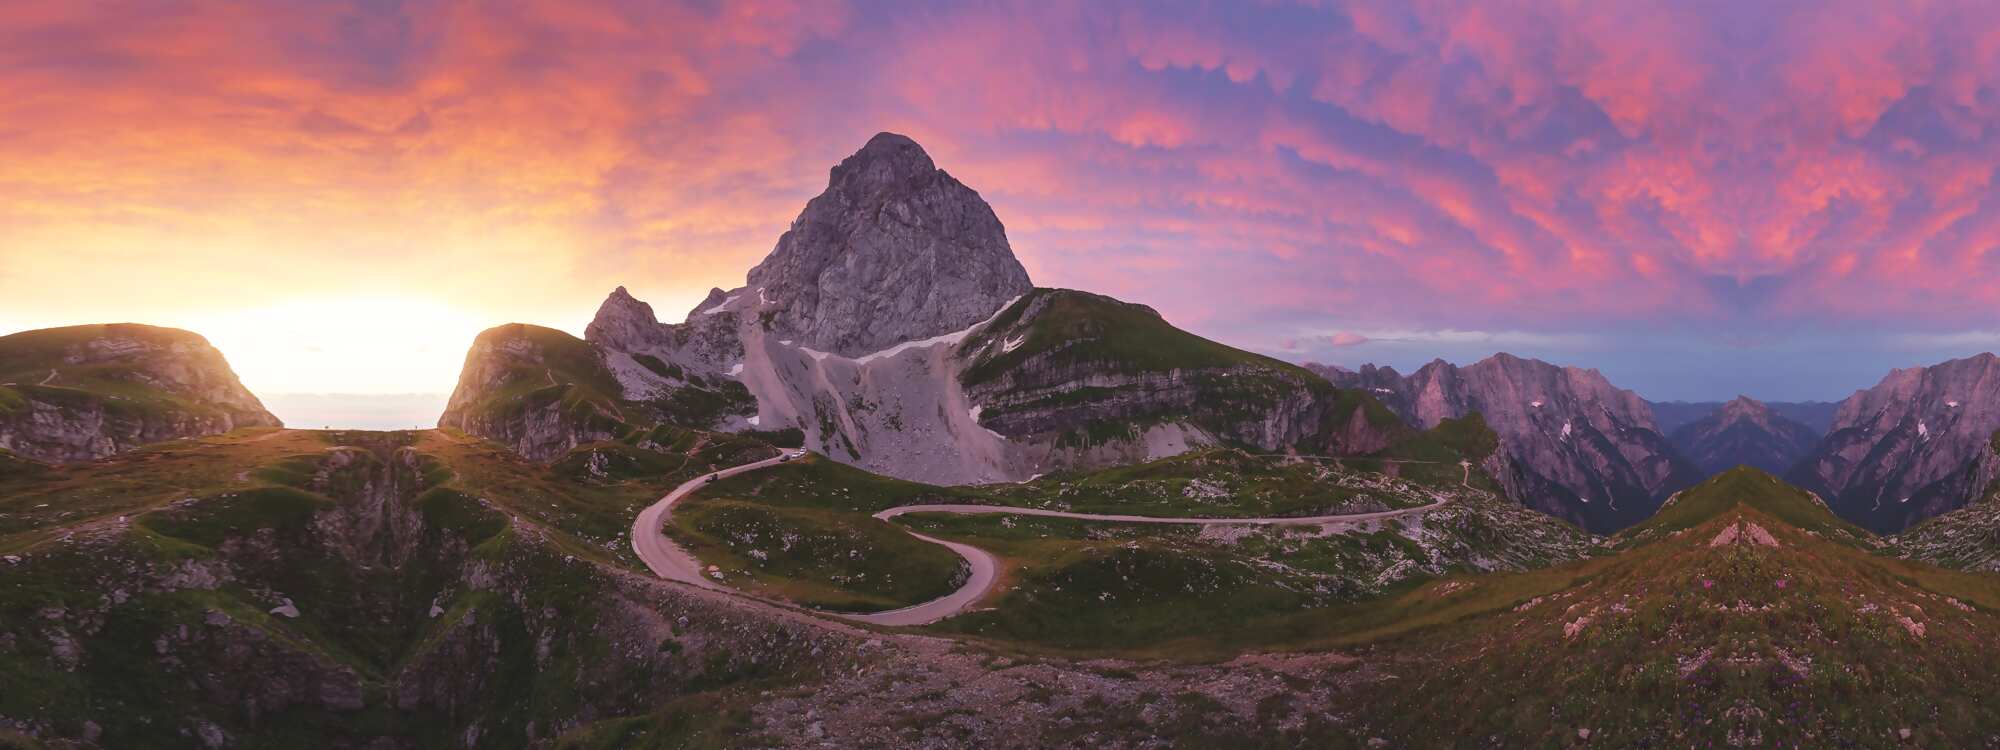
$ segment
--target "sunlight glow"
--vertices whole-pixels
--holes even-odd
[[[499,321],[431,300],[413,297],[381,296],[293,300],[265,307],[195,313],[174,324],[201,333],[223,352],[248,389],[261,394],[331,393],[346,394],[448,393],[454,386],[467,349],[479,332]]]

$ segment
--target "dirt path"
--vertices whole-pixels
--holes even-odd
[[[1448,498],[1440,496],[1432,503],[1416,507],[1376,512],[1298,517],[1234,518],[1184,518],[1113,514],[1094,514],[996,505],[944,504],[897,506],[872,515],[886,523],[899,516],[915,513],[1002,514],[1060,518],[1092,522],[1184,525],[1319,525],[1383,520],[1424,513],[1447,504]],[[665,536],[664,526],[671,517],[671,506],[711,481],[777,465],[783,461],[776,457],[698,477],[680,486],[640,513],[632,529],[633,549],[657,576],[710,589],[731,591],[703,573],[700,562]],[[942,597],[905,608],[869,614],[822,613],[842,619],[885,626],[907,626],[929,624],[956,615],[988,594],[997,580],[997,561],[991,554],[971,545],[939,539],[902,529],[919,540],[943,546],[962,557],[971,573],[958,589]],[[1465,464],[1465,481],[1469,487],[1469,464]],[[744,597],[759,598],[738,591]]]

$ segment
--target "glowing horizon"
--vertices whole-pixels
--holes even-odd
[[[448,393],[471,335],[488,326],[523,321],[579,332],[606,292],[622,284],[674,321],[712,287],[736,287],[838,161],[879,130],[905,132],[992,204],[1038,285],[1082,288],[1152,305],[1183,327],[1233,345],[1299,360],[1413,366],[1437,356],[1465,363],[1499,350],[1594,368],[1651,399],[1836,399],[1887,371],[1995,348],[2000,203],[1987,198],[2000,163],[2000,92],[1988,71],[2000,56],[2000,8],[1970,2],[1883,9],[1872,3],[1316,3],[1211,6],[1135,3],[892,6],[835,2],[566,3],[526,0],[477,6],[448,2],[123,5],[33,3],[0,10],[0,330],[120,320],[185,327],[210,337],[258,393]]]

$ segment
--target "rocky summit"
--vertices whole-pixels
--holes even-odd
[[[1368,391],[1416,427],[1427,429],[1449,419],[1479,413],[1499,437],[1501,449],[1489,457],[1487,469],[1505,486],[1510,497],[1595,531],[1612,531],[1646,518],[1665,496],[1699,480],[1699,471],[1676,453],[1656,427],[1650,407],[1634,393],[1616,388],[1596,370],[1555,365],[1500,353],[1464,368],[1437,360],[1406,377],[1392,369],[1367,366],[1358,372],[1320,365],[1314,369],[1339,386]]]
[[[1052,471],[1120,465],[1226,444],[1264,451],[1350,455],[1382,451],[1412,433],[1369,395],[1341,391],[1300,367],[1212,342],[1177,329],[1151,308],[1081,291],[1032,288],[992,211],[975,192],[936,167],[915,141],[883,133],[834,168],[826,192],[813,199],[741,289],[714,291],[679,323],[663,323],[652,307],[620,287],[607,296],[581,342],[553,329],[506,325],[483,334],[468,357],[457,392],[440,424],[506,443],[523,456],[548,462],[593,441],[631,439],[659,424],[780,436],[840,461],[897,478],[947,484],[1017,481]]]
[[[1990,438],[2000,426],[2000,357],[1987,353],[1930,366],[1892,370],[1877,386],[1857,392],[1842,402],[1829,432],[1815,450],[1787,476],[1793,482],[1823,494],[1843,516],[1879,531],[1892,531],[1964,505],[2000,472],[2000,466],[1985,459]]]
[[[1740,465],[1751,466],[1775,474],[1783,474],[1814,448],[1819,436],[1812,428],[1782,416],[1769,406],[1748,397],[1739,397],[1723,405],[1707,416],[1675,430],[1670,437],[1675,447],[1706,474],[1712,475]]]
[[[37,330],[0,337],[0,451],[44,462],[85,461],[109,456],[152,442],[223,433],[241,427],[277,427],[281,423],[242,385],[221,354],[201,336],[186,331],[131,324],[113,324]]]
[[[1000,220],[979,194],[936,166],[917,142],[895,133],[881,133],[832,169],[827,189],[808,203],[766,258],[747,273],[748,288],[761,298],[778,301],[771,311],[770,331],[807,347],[844,356],[859,356],[900,343],[965,329],[1031,289],[1030,278],[1012,252]],[[727,303],[727,296],[697,311]]]

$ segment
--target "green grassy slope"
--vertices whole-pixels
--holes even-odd
[[[225,373],[229,366],[202,336],[188,331],[135,324],[99,324],[35,330],[0,336],[0,418],[24,408],[30,400],[70,407],[100,406],[114,417],[143,417],[171,413],[208,415],[225,413],[225,409],[152,384],[134,370],[134,363],[117,359],[83,364],[68,361],[68,355],[78,347],[106,338],[135,341],[158,347],[182,346],[197,365]]]
[[[2000,581],[1875,556],[1842,538],[1844,527],[1802,492],[1753,469],[1738,469],[1690,489],[1623,553],[1582,563],[1501,577],[1456,579],[1411,594],[1405,602],[1466,600],[1459,613],[1375,646],[1378,667],[1392,676],[1356,691],[1364,721],[1354,731],[1411,746],[1447,745],[1471,736],[1504,746],[1561,746],[1585,741],[1612,746],[1889,746],[1907,742],[1922,746],[1976,746],[1999,716],[1984,686],[2000,675],[2000,665],[1983,656],[2000,601]]]
[[[1274,416],[1311,421],[1297,426],[1287,446],[1310,452],[1366,452],[1410,432],[1388,409],[1361,391],[1343,391],[1301,367],[1211,341],[1174,327],[1149,308],[1082,291],[1042,288],[1018,300],[961,346],[974,357],[959,379],[984,409],[981,421],[1006,434],[1053,431],[1059,445],[1080,449],[1120,439],[1134,439],[1149,426],[1171,422],[1196,426],[1226,440],[1250,443],[1249,435]],[[1076,386],[1085,375],[1101,381],[1108,378],[1125,382]]]
[[[107,747],[199,747],[208,731],[243,746],[361,746],[380,738],[414,746],[456,745],[476,726],[480,747],[528,747],[552,739],[554,728],[612,715],[645,715],[653,706],[750,685],[788,684],[817,670],[821,660],[776,659],[703,630],[714,623],[647,610],[660,604],[627,592],[641,567],[624,536],[634,514],[677,483],[709,470],[770,456],[770,447],[737,437],[690,432],[649,434],[644,447],[614,443],[583,447],[572,460],[551,466],[526,462],[484,442],[448,432],[397,433],[266,431],[165,444],[105,461],[38,469],[34,476],[0,476],[0,552],[0,714],[46,736],[80,736],[91,721]],[[729,635],[768,645],[799,637],[735,621]],[[643,471],[592,471],[598,453],[644,463]]]
[[[935,626],[940,631],[994,639],[1015,648],[1186,655],[1299,642],[1316,638],[1371,600],[1450,571],[1539,567],[1588,555],[1590,539],[1575,528],[1501,499],[1474,472],[1470,488],[1451,444],[1476,445],[1484,427],[1475,420],[1442,428],[1400,452],[1429,457],[1329,459],[1258,455],[1227,449],[1196,452],[1133,466],[1049,475],[1026,483],[944,488],[893,480],[818,457],[724,480],[686,500],[677,511],[669,532],[734,585],[771,596],[834,609],[885,609],[922,602],[952,589],[959,567],[956,556],[903,534],[895,525],[985,548],[1003,561],[1003,591],[976,611]],[[1232,528],[1100,523],[1001,515],[911,515],[886,524],[869,515],[889,507],[930,503],[991,504],[1101,513],[1220,518],[1369,512],[1431,504],[1441,496],[1450,504],[1423,517],[1327,531],[1316,527]]]

